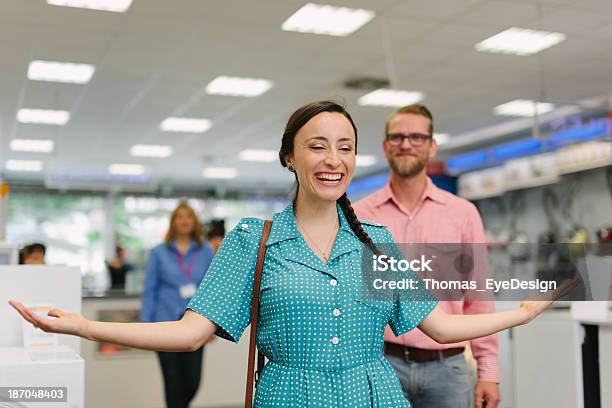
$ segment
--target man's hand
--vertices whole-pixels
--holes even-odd
[[[499,389],[497,383],[484,381],[478,381],[475,391],[475,408],[497,408],[501,400]]]

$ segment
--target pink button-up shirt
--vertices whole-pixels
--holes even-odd
[[[476,207],[468,201],[436,187],[428,176],[426,188],[416,209],[411,213],[396,200],[389,184],[358,202],[353,206],[358,218],[378,223],[387,227],[397,243],[485,243],[482,221]],[[478,380],[483,381],[499,382],[498,349],[498,340],[496,334],[470,341],[471,350],[478,363]],[[467,342],[442,345],[436,342],[417,328],[397,338],[388,326],[385,333],[385,341],[423,349],[437,350],[465,346]],[[458,301],[440,301],[439,305],[448,313],[457,314],[467,314],[490,313],[495,311],[495,302],[460,300]]]

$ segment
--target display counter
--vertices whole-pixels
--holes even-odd
[[[31,307],[47,311],[51,306],[77,313],[81,313],[81,275],[79,269],[75,267],[36,265],[13,265],[0,267],[0,321],[2,325],[0,332],[0,387],[15,387],[19,389],[21,402],[6,403],[6,398],[0,398],[0,406],[53,407],[63,407],[78,408],[84,406],[84,360],[79,356],[80,342],[79,337],[64,335],[48,335],[26,323],[8,303],[9,299],[16,299]],[[66,389],[66,400],[61,403],[58,393],[59,388]],[[45,387],[45,390],[32,390],[31,387]],[[22,397],[29,397],[29,401],[21,400]],[[0,390],[0,395],[10,396]]]
[[[0,387],[16,387],[13,391],[22,390],[21,397],[30,397],[28,402],[22,400],[17,406],[32,407],[61,407],[80,408],[84,407],[84,395],[83,391],[84,379],[84,360],[68,346],[61,345],[53,347],[43,347],[26,349],[22,347],[0,347]],[[31,389],[26,393],[26,389],[32,387],[46,387],[47,395],[39,393],[37,398],[32,396],[38,393]],[[6,401],[0,397],[0,407]],[[48,388],[58,388],[53,390]]]
[[[609,384],[612,384],[612,312],[605,321],[574,320],[569,309],[553,309],[546,312],[527,325],[515,328],[512,332],[512,340],[514,395],[515,407],[530,406],[564,408],[610,407],[612,402]],[[600,401],[602,405],[597,405],[595,401]]]

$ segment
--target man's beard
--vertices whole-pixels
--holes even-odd
[[[388,161],[389,165],[394,172],[401,177],[408,178],[414,177],[422,171],[428,163],[428,157],[419,155],[414,157],[415,160],[407,161],[401,160],[398,158],[392,156],[388,157]]]

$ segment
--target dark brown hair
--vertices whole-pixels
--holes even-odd
[[[385,136],[388,132],[389,124],[393,118],[399,115],[404,114],[413,114],[422,116],[430,120],[429,132],[433,135],[433,116],[431,112],[425,105],[419,104],[413,104],[405,106],[396,109],[387,119],[385,125]]]
[[[194,226],[192,231],[190,235],[193,241],[195,241],[198,245],[202,245],[203,241],[203,230],[202,226],[199,221],[198,217],[194,209],[185,201],[181,201],[171,215],[169,228],[165,238],[165,243],[169,246],[176,237],[176,231],[174,226],[174,222],[177,216],[179,210],[183,209],[187,211],[194,221]]]
[[[335,102],[325,100],[310,103],[299,108],[291,115],[287,123],[283,134],[279,156],[282,167],[287,167],[286,157],[294,153],[294,141],[297,134],[304,125],[318,114],[325,112],[339,113],[348,119],[354,131],[355,137],[355,155],[357,151],[357,130],[352,118],[343,106]],[[343,212],[351,228],[358,238],[372,250],[376,255],[381,253],[363,228],[354,211],[345,192],[337,201]],[[298,191],[299,189],[299,181],[295,175]],[[297,190],[294,200],[294,205],[297,198]]]

